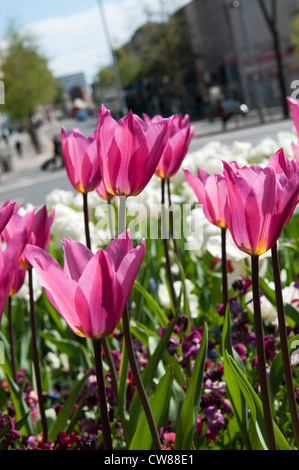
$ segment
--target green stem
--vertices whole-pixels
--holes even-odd
[[[276,301],[278,318],[281,349],[283,364],[287,394],[292,422],[297,445],[299,448],[299,426],[298,411],[292,373],[288,344],[286,324],[282,291],[280,273],[279,259],[278,255],[277,242],[271,249],[272,253],[272,259],[274,278],[275,283]]]
[[[117,399],[118,387],[118,378],[116,369],[115,365],[109,346],[107,338],[105,337],[106,338],[102,338],[103,347],[105,352],[105,357],[106,355],[108,365],[111,373],[112,381],[113,388],[116,395],[116,399]]]
[[[170,290],[172,302],[175,310],[177,305],[177,300],[174,288],[173,278],[171,270],[171,266],[168,247],[167,236],[166,224],[165,209],[165,179],[161,178],[161,183],[161,235],[163,243],[166,262],[166,270],[169,283]]]
[[[177,241],[175,236],[174,223],[173,212],[172,208],[171,195],[170,184],[170,180],[171,179],[167,178],[167,184],[168,198],[169,214],[170,226],[171,234],[174,246],[174,250],[177,257],[181,264],[181,259],[178,247]]]
[[[253,297],[254,315],[257,351],[258,363],[258,368],[262,402],[269,450],[277,450],[272,414],[269,391],[266,367],[266,359],[264,345],[263,328],[261,310],[259,280],[259,255],[251,255],[252,273],[252,287]]]
[[[105,384],[103,367],[102,354],[102,348],[101,339],[93,339],[96,374],[98,389],[98,395],[100,410],[103,435],[104,450],[113,450],[110,425],[108,411]]]
[[[119,235],[125,232],[126,228],[126,196],[119,196],[119,205],[118,224],[118,235]]]
[[[129,362],[138,393],[140,397],[147,420],[153,441],[156,450],[161,450],[161,445],[159,435],[156,425],[149,402],[142,380],[140,374],[134,350],[132,336],[131,337],[129,314],[127,306],[126,306],[122,315],[125,344],[127,354]],[[119,218],[118,225],[119,235],[125,231],[126,227],[126,197],[120,196],[119,199]]]
[[[222,288],[223,306],[223,310],[224,314],[225,314],[228,304],[228,287],[227,270],[227,266],[226,245],[226,233],[227,229],[225,228],[221,228],[221,236],[222,258]]]
[[[30,319],[32,339],[32,348],[33,360],[35,375],[37,390],[39,404],[43,433],[43,441],[45,444],[48,440],[48,430],[43,397],[42,391],[41,378],[39,363],[37,343],[37,338],[36,315],[34,305],[33,281],[32,276],[32,268],[28,268],[29,282],[29,286],[30,308]]]
[[[114,362],[112,357],[111,354],[108,342],[106,338],[103,338],[102,341],[105,352],[106,358],[107,356],[107,361],[110,368],[112,378],[113,386],[116,394],[116,398],[117,400],[118,381],[117,374]],[[86,245],[91,251],[91,240],[89,227],[89,223],[88,204],[87,193],[82,193],[83,195],[83,205],[84,217],[85,229]]]
[[[161,450],[161,444],[158,431],[156,425],[148,399],[141,377],[139,371],[133,347],[133,343],[130,330],[128,308],[126,307],[123,314],[123,325],[125,341],[128,357],[135,383],[140,397],[147,420],[149,426],[155,449],[157,450]]]
[[[89,227],[89,221],[88,206],[87,193],[82,193],[83,197],[83,211],[84,215],[85,231],[86,245],[90,250],[91,248],[91,243]]]
[[[11,358],[12,372],[13,378],[16,383],[17,380],[17,374],[15,357],[14,338],[13,330],[12,311],[12,301],[11,296],[9,296],[8,301],[8,318],[9,330],[10,348]]]
[[[110,235],[111,240],[115,239],[114,238],[114,232],[112,216],[111,200],[109,198],[107,202],[108,208],[108,219],[109,223]]]

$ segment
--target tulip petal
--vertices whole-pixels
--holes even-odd
[[[13,213],[15,205],[15,202],[9,203],[11,202],[5,202],[0,208],[0,233],[1,233],[7,224],[11,217]]]
[[[114,267],[115,271],[119,271],[118,270],[123,258],[133,249],[133,245],[131,237],[129,236],[130,232],[128,229],[125,234],[121,234],[116,238],[109,243],[105,250],[111,257],[114,263]]]
[[[116,277],[114,269],[113,262],[108,254],[104,250],[100,249],[89,261],[78,283],[85,295],[91,312],[94,312],[91,318],[91,330],[88,335],[93,338],[106,336],[112,333],[119,322],[122,311],[121,307],[123,291],[122,287]]]
[[[82,322],[78,315],[75,300],[76,295],[77,304],[81,299],[81,306],[84,310],[81,309],[80,314],[82,318],[88,317],[88,312],[84,309],[88,308],[87,303],[83,301],[84,295],[78,288],[77,283],[68,277],[57,261],[45,251],[38,247],[33,245],[26,245],[24,252],[26,257],[32,266],[38,273],[41,285],[45,288],[48,298],[52,304],[65,320],[72,330],[77,334],[81,336],[85,336],[81,326]]]
[[[122,286],[124,294],[122,310],[124,308],[128,299],[130,295],[137,275],[144,257],[146,243],[144,238],[141,244],[134,249],[127,253],[127,254],[123,259],[121,263],[117,272],[117,277],[119,281]]]
[[[66,238],[62,240],[63,244],[64,256],[64,271],[69,275],[71,279],[77,282],[81,276],[81,275],[90,259],[93,257],[93,253],[86,246],[79,242],[73,241],[70,237],[66,237]]]

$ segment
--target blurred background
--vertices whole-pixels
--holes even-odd
[[[10,0],[2,3],[0,17],[0,135],[2,172],[9,171],[9,158],[5,158],[5,146],[12,135],[14,150],[21,159],[23,150],[21,134],[26,132],[37,154],[43,150],[38,131],[49,123],[71,118],[81,123],[96,115],[102,102],[117,119],[130,109],[137,114],[161,114],[166,117],[173,113],[188,113],[193,121],[222,122],[222,131],[226,126],[226,120],[233,116],[255,115],[261,123],[272,117],[289,118],[289,111],[285,97],[299,90],[299,0],[83,0],[54,0],[50,2]],[[57,136],[52,136],[52,146],[58,145]]]

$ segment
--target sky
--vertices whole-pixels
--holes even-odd
[[[10,0],[1,2],[0,17],[0,46],[3,50],[6,44],[5,37],[8,27],[11,22],[21,30],[28,30],[35,34],[42,52],[49,59],[49,67],[55,77],[76,73],[84,72],[88,83],[92,82],[100,68],[111,63],[112,59],[109,44],[113,47],[118,47],[127,42],[138,28],[147,21],[149,12],[154,20],[161,19],[165,13],[170,13],[189,3],[192,0],[50,0],[46,1],[36,0]],[[108,31],[108,37],[105,33],[103,17]]]

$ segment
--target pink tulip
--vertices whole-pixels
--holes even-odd
[[[275,170],[276,174],[283,174],[288,178],[292,176],[298,170],[298,166],[296,161],[295,159],[291,160],[287,158],[284,152],[283,148],[281,148],[270,158],[268,163],[267,166],[271,166]]]
[[[49,246],[51,234],[51,227],[54,217],[55,212],[54,207],[49,215],[48,214],[46,206],[44,206],[35,213],[35,209],[31,212],[33,219],[33,223],[29,238],[28,243],[38,246],[46,250]],[[18,213],[14,212],[9,222],[5,228],[2,234],[3,238],[7,243],[11,237],[12,237],[20,222],[24,217]],[[19,261],[20,265],[25,269],[31,268],[26,259],[23,253]]]
[[[110,193],[108,192],[104,183],[102,179],[101,182],[97,185],[96,190],[97,194],[104,200],[108,201],[112,199],[114,196]]]
[[[33,223],[33,213],[28,213],[22,219],[7,242],[5,250],[0,249],[0,280],[1,278],[0,287],[0,320],[1,320],[8,298],[11,293],[11,289],[14,282],[14,277],[18,264],[19,259],[29,238]]]
[[[220,173],[213,174],[211,175],[201,168],[199,168],[197,177],[188,170],[184,170],[185,177],[195,193],[200,204],[202,204],[205,217],[213,224],[221,228],[226,228],[226,224],[224,214],[224,206],[226,198],[226,187],[224,174]]]
[[[26,257],[37,272],[41,283],[45,288],[48,298],[70,327],[77,335],[94,339],[98,339],[110,335],[117,327],[130,294],[145,253],[145,239],[139,247],[134,248],[128,231],[125,236],[119,237],[113,240],[105,250],[101,249],[94,255],[85,245],[67,238],[63,240],[64,260],[64,269],[60,266],[58,262],[43,250],[35,246],[27,245],[25,249]]]
[[[291,97],[287,97],[287,99],[291,113],[292,118],[298,137],[299,135],[299,102],[295,99]]]
[[[7,201],[0,206],[0,233],[1,233],[7,224],[12,215],[15,206],[15,202],[11,202]]]
[[[292,215],[298,200],[299,182],[299,170],[288,178],[281,173],[280,176],[271,165],[263,168],[258,165],[239,168],[236,162],[229,164],[223,161],[225,179],[227,187],[227,197],[224,210],[225,220],[235,242],[239,249],[251,255],[260,255],[264,253],[274,245],[278,239],[284,226],[289,220]]]
[[[15,294],[20,290],[24,283],[26,274],[26,269],[22,268],[17,262],[13,270],[9,295],[11,296]]]
[[[86,138],[79,129],[75,128],[70,131],[68,136],[64,127],[61,128],[61,140],[66,170],[70,182],[76,191],[83,193],[86,193],[94,190],[100,181],[100,172],[97,151],[97,146],[94,133],[91,137]]]
[[[147,126],[143,120],[131,112],[117,122],[112,117],[109,111],[102,104],[98,116],[98,122],[96,131],[100,170],[101,176],[108,192],[116,196],[136,196],[144,189],[153,175],[160,159],[168,136],[170,131],[169,123],[169,119],[164,119],[160,122]]]
[[[189,124],[189,114],[183,117],[179,114],[174,114],[170,119],[172,124],[171,128],[171,132],[160,160],[154,173],[159,177],[165,179],[169,178],[177,173],[187,153],[190,142],[194,135],[194,127]],[[149,125],[160,121],[164,118],[159,115],[154,116],[151,120],[146,114],[143,114],[144,121]]]

